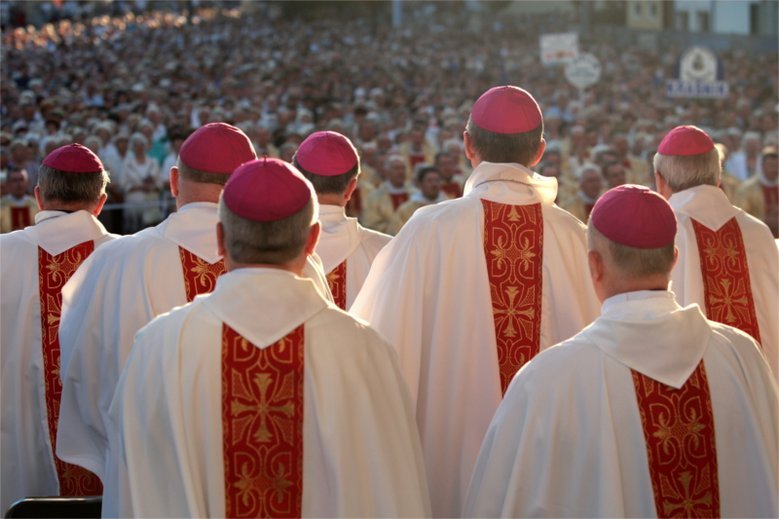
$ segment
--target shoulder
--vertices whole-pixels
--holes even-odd
[[[29,230],[28,228],[9,232],[11,233],[0,234],[0,251],[5,252],[11,252],[21,247],[36,247],[36,241]]]
[[[717,353],[720,358],[725,357],[736,358],[742,366],[748,366],[752,369],[761,369],[765,361],[760,345],[751,336],[739,329],[718,322],[707,320],[712,330],[712,340],[710,346],[713,352]]]
[[[551,206],[542,205],[543,216],[556,226],[578,233],[582,233],[586,232],[586,225],[575,216],[568,211],[556,205],[549,205]]]
[[[358,230],[361,242],[365,244],[376,245],[382,247],[392,239],[392,236],[375,230],[369,229],[359,224],[358,225]]]
[[[740,208],[736,206],[733,207],[736,211],[736,216],[739,227],[745,232],[755,233],[761,236],[758,238],[766,243],[775,241],[768,226],[764,222]]]
[[[139,330],[136,335],[135,340],[136,343],[151,343],[158,345],[165,342],[165,338],[171,334],[178,335],[186,322],[192,318],[196,318],[204,311],[201,301],[197,300],[192,303],[177,307],[157,316]]]
[[[120,236],[110,235],[115,238],[108,241],[96,250],[94,254],[98,257],[112,262],[125,263],[132,260],[133,256],[140,254],[144,254],[148,250],[168,243],[155,227],[142,230],[136,234]]]
[[[510,394],[522,393],[533,399],[540,398],[545,401],[549,401],[559,398],[569,399],[574,388],[579,389],[587,385],[591,378],[582,374],[592,374],[597,372],[597,364],[601,362],[603,354],[599,348],[583,334],[579,334],[563,342],[543,350],[517,372],[506,393],[507,399]]]
[[[329,303],[329,306],[311,318],[307,324],[307,328],[316,335],[327,336],[330,347],[340,349],[345,348],[364,347],[389,348],[388,342],[364,320],[357,318]]]

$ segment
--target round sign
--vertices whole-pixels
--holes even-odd
[[[680,59],[680,79],[683,81],[716,81],[718,63],[716,55],[709,49],[702,47],[692,47],[684,52]]]
[[[601,66],[597,58],[593,55],[589,53],[583,53],[569,61],[565,68],[565,76],[568,81],[579,89],[584,89],[598,82],[601,74]]]

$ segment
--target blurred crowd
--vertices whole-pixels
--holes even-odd
[[[237,125],[251,137],[258,153],[290,160],[301,140],[315,130],[326,129],[345,133],[361,152],[363,174],[349,210],[368,226],[394,234],[418,206],[459,195],[471,168],[463,153],[462,134],[472,101],[493,84],[517,84],[533,93],[544,111],[547,149],[536,171],[559,179],[558,204],[584,220],[601,191],[625,182],[653,185],[652,158],[660,138],[677,124],[694,124],[707,130],[720,144],[726,175],[722,186],[737,204],[753,195],[750,184],[776,185],[779,72],[776,53],[747,55],[735,48],[720,54],[730,86],[729,97],[719,100],[670,99],[665,95],[665,80],[671,77],[681,49],[668,47],[655,52],[638,46],[615,48],[596,33],[580,35],[581,47],[597,56],[604,69],[599,83],[582,93],[565,81],[561,66],[544,67],[539,60],[538,35],[577,29],[576,20],[565,16],[521,15],[515,19],[474,16],[459,4],[415,4],[406,9],[401,27],[392,27],[389,12],[305,18],[284,17],[278,4],[256,2],[230,9],[208,7],[196,10],[129,12],[5,30],[2,45],[0,164],[4,202],[32,192],[41,158],[63,143],[79,142],[96,151],[111,174],[109,203],[102,217],[111,231],[128,233],[158,222],[174,208],[167,180],[168,170],[175,163],[179,146],[189,133],[206,122],[223,121]],[[759,209],[776,236],[777,204],[767,199]]]

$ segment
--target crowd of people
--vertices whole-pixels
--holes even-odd
[[[636,49],[619,53],[590,42],[608,66],[601,86],[581,95],[561,84],[497,22],[486,36],[480,21],[423,4],[429,22],[391,30],[369,18],[344,23],[287,21],[258,3],[259,12],[201,10],[195,17],[161,13],[16,31],[3,46],[16,76],[3,81],[3,119],[11,117],[5,188],[15,204],[2,221],[24,228],[0,235],[0,338],[2,373],[0,508],[30,495],[102,496],[102,516],[207,517],[777,516],[779,512],[779,251],[771,221],[750,215],[732,202],[749,194],[765,213],[776,212],[776,99],[758,76],[732,88],[731,101],[672,103],[657,92],[671,62]],[[520,19],[536,37],[549,19]],[[64,80],[50,65],[60,58],[71,65]],[[104,219],[120,203],[121,219]],[[146,45],[127,45],[128,33]],[[732,55],[730,65],[750,68]]]
[[[689,121],[707,129],[722,147],[728,193],[734,200],[741,183],[754,178],[739,201],[776,182],[775,172],[763,176],[761,150],[778,142],[776,54],[745,55],[736,49],[720,54],[730,83],[730,96],[720,100],[678,100],[665,97],[664,81],[672,75],[680,49],[671,47],[650,51],[638,46],[617,49],[594,35],[582,34],[581,46],[604,63],[602,80],[583,94],[564,80],[561,66],[544,67],[539,60],[538,35],[575,27],[571,18],[530,15],[505,23],[480,21],[480,17],[441,5],[416,6],[425,13],[408,12],[401,28],[375,17],[300,19],[282,17],[272,5],[251,5],[243,10],[209,8],[192,13],[154,12],[71,21],[6,31],[3,47],[1,171],[27,169],[29,193],[35,184],[37,164],[50,151],[64,142],[79,142],[95,150],[108,166],[112,179],[104,221],[112,231],[129,233],[160,221],[172,208],[166,177],[181,141],[194,129],[209,121],[228,121],[245,130],[260,153],[289,160],[298,143],[315,129],[331,129],[352,138],[364,158],[364,175],[350,212],[372,227],[394,233],[405,220],[410,208],[397,215],[400,205],[416,194],[417,205],[441,199],[433,185],[421,196],[416,165],[436,166],[446,197],[457,196],[470,169],[462,150],[462,132],[470,104],[478,93],[493,84],[517,82],[534,91],[547,114],[546,137],[549,145],[539,172],[559,177],[561,188],[558,204],[572,212],[591,205],[604,188],[620,182],[622,168],[628,181],[651,185],[651,158],[666,127]],[[769,207],[749,208],[776,231],[776,197],[768,197]],[[406,176],[393,179],[391,170],[395,154],[405,161]],[[449,154],[455,165],[443,168],[435,159],[438,153]],[[601,173],[601,187],[586,171],[594,164]]]

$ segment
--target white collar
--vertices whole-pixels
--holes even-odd
[[[581,332],[604,352],[622,364],[666,385],[680,388],[698,366],[708,346],[712,329],[696,304],[681,308],[670,291],[638,291],[620,294],[607,299],[602,305],[601,316]]]
[[[216,235],[216,225],[218,221],[217,210],[217,204],[210,202],[193,202],[183,206],[161,223],[157,228],[164,237],[206,261],[213,264],[221,258],[217,252]]]
[[[329,306],[321,296],[310,279],[299,277],[288,271],[270,268],[241,268],[226,273],[219,277],[214,291],[210,294],[198,296],[201,301],[225,323],[254,345],[264,347],[276,342],[302,323]]]
[[[699,222],[709,229],[716,231],[732,218],[737,215],[737,211],[732,205],[725,194],[720,188],[709,185],[699,185],[673,194],[669,199],[669,203],[676,212],[687,216]]]
[[[94,241],[108,233],[103,226],[92,214],[85,210],[81,210],[70,213],[59,211],[46,210],[35,214],[35,225],[28,228],[30,233],[34,234],[39,246],[51,255],[58,255],[76,245],[88,241]]]
[[[494,163],[483,161],[472,171],[464,186],[464,197],[472,191],[484,186],[490,182],[501,181],[513,182],[528,187],[538,201],[547,205],[553,204],[557,195],[558,183],[554,177],[545,177],[537,174],[528,168],[517,163]]]

